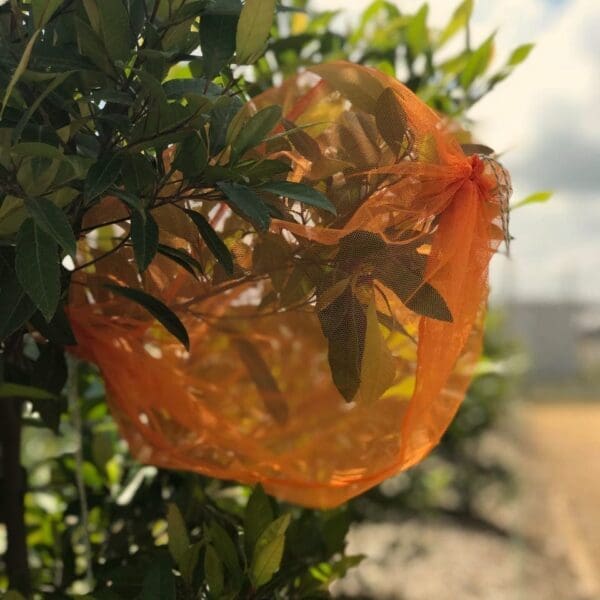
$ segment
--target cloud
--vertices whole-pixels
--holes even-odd
[[[532,20],[540,29],[532,28],[526,38],[521,26],[506,24],[506,39],[515,44],[533,39],[538,43],[529,60],[510,78],[474,108],[471,114],[478,123],[479,136],[492,146],[506,150],[503,161],[512,173],[516,199],[539,189],[555,188],[556,196],[548,205],[523,208],[512,216],[512,227],[515,238],[513,263],[510,267],[497,262],[493,269],[494,288],[502,290],[508,284],[508,271],[516,281],[512,291],[518,297],[555,299],[570,296],[600,301],[600,246],[598,233],[600,229],[600,48],[600,4],[594,0],[577,0],[558,6],[534,0],[519,1],[528,15],[534,6],[539,15]]]

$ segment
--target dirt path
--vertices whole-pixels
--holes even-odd
[[[511,420],[520,432],[507,435],[491,435],[489,452],[502,458],[517,477],[520,492],[512,502],[493,502],[484,512],[511,535],[503,537],[481,530],[467,528],[450,519],[425,517],[364,524],[353,529],[350,536],[350,551],[365,554],[369,557],[335,589],[340,595],[381,600],[441,600],[447,598],[472,600],[600,600],[600,403],[523,404]]]
[[[580,403],[542,404],[529,405],[525,412],[525,426],[548,490],[549,512],[558,533],[564,540],[571,566],[578,579],[581,595],[588,598],[600,598],[600,403]]]

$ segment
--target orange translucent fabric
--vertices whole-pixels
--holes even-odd
[[[182,212],[172,204],[154,210],[163,243],[186,250],[202,263],[205,275],[197,279],[163,256],[158,256],[141,278],[137,274],[131,249],[126,245],[73,277],[70,316],[79,345],[73,351],[97,364],[105,377],[110,407],[134,455],[143,462],[248,483],[261,482],[271,494],[308,507],[335,506],[421,460],[437,443],[459,407],[480,354],[488,285],[488,262],[503,238],[503,218],[510,189],[507,175],[492,158],[465,155],[443,120],[398,81],[370,68],[339,62],[316,67],[255,98],[236,119],[229,131],[242,130],[247,119],[267,105],[281,105],[284,118],[267,143],[247,155],[283,161],[292,167],[287,179],[308,184],[323,192],[337,208],[337,215],[279,197],[285,215],[273,221],[269,233],[255,233],[224,204],[179,200],[180,205],[203,213],[225,239],[237,260],[235,276],[227,278]],[[334,382],[328,352],[326,311],[336,307],[341,293],[336,288],[320,294],[310,266],[325,272],[341,253],[352,254],[353,244],[362,241],[356,256],[365,257],[364,239],[384,246],[391,257],[411,249],[413,262],[425,265],[421,282],[403,296],[390,287],[396,272],[380,262],[382,254],[374,254],[366,273],[351,273],[352,290],[365,298],[357,305],[377,316],[376,329],[368,322],[357,391],[344,399],[338,379]],[[106,282],[144,289],[166,303],[186,325],[191,342],[189,353],[139,306],[108,291]],[[110,197],[86,217],[88,225],[112,221],[120,205]],[[90,240],[81,246],[82,262],[106,252],[106,242]],[[335,326],[344,329],[345,314]],[[427,305],[433,296],[439,307]]]

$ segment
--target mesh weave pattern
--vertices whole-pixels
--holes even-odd
[[[229,243],[237,262],[234,278],[226,278],[181,210],[169,204],[152,211],[161,228],[161,242],[187,250],[204,265],[205,276],[198,280],[163,256],[158,256],[140,279],[135,270],[131,248],[126,246],[75,276],[69,312],[79,344],[74,351],[98,364],[105,377],[111,409],[134,454],[143,462],[247,482],[261,481],[268,491],[294,503],[320,507],[334,506],[421,460],[438,442],[462,400],[480,352],[487,292],[488,264],[505,235],[510,179],[493,158],[465,155],[444,121],[399,82],[372,69],[338,61],[316,67],[255,98],[236,118],[233,127],[241,127],[252,114],[271,104],[281,105],[285,119],[252,155],[290,163],[289,180],[316,186],[336,206],[337,216],[282,198],[271,198],[281,211],[268,233],[255,233],[224,204],[195,203],[182,197],[178,204],[202,212]],[[102,287],[108,282],[141,288],[164,301],[184,322],[192,340],[189,354],[141,308]],[[109,198],[87,216],[88,224],[113,220],[119,203]],[[80,247],[82,262],[101,253],[97,242],[89,241]]]

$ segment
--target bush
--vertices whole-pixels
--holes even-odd
[[[472,49],[467,28],[473,2],[462,2],[442,32],[427,27],[427,4],[414,14],[401,13],[393,3],[376,0],[363,14],[356,29],[341,35],[330,30],[335,13],[307,11],[305,2],[278,7],[270,0],[157,0],[16,0],[0,5],[0,81],[2,96],[0,137],[0,337],[2,341],[0,398],[4,512],[11,548],[5,558],[13,587],[48,598],[93,593],[94,598],[140,597],[145,598],[313,598],[327,595],[328,584],[360,560],[344,554],[344,538],[352,516],[347,507],[321,513],[282,505],[255,489],[140,465],[131,460],[107,411],[101,379],[92,367],[67,362],[65,347],[74,342],[64,311],[72,272],[65,257],[74,253],[84,217],[104,195],[116,195],[129,214],[139,214],[146,228],[131,240],[141,272],[157,252],[170,253],[152,242],[152,213],[171,174],[161,158],[166,148],[171,150],[184,177],[179,192],[201,188],[211,191],[222,178],[250,188],[268,181],[275,171],[252,160],[219,165],[209,161],[240,137],[230,123],[246,99],[305,65],[342,57],[371,65],[402,79],[433,107],[466,126],[466,109],[508,75],[530,50],[530,45],[518,47],[499,71],[489,73],[494,44],[493,35]],[[468,462],[462,443],[495,421],[497,393],[477,392],[475,386],[441,450],[463,468]],[[17,462],[22,427],[27,483],[25,520],[31,570],[27,567],[21,506],[25,483]],[[232,260],[226,248],[213,242],[212,247],[223,266]],[[446,43],[463,35],[465,46],[449,54]],[[178,252],[177,261],[196,270],[192,257]],[[259,130],[244,145],[257,145],[264,140]],[[423,478],[416,471],[410,488],[415,494]],[[200,227],[199,235],[206,239],[216,234]],[[485,414],[479,421],[468,416],[472,411]],[[471,142],[468,132],[460,132],[462,142]]]

